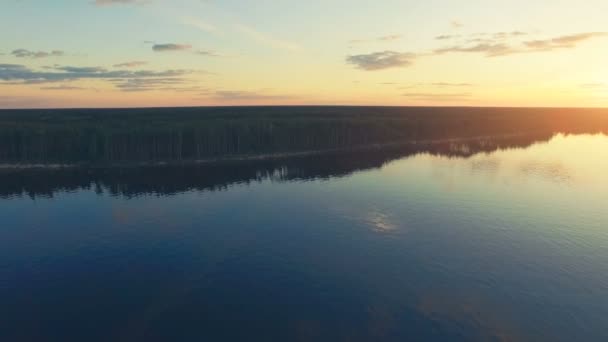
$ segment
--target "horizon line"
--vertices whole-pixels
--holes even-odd
[[[198,108],[202,109],[225,108],[278,108],[301,107],[332,108],[330,107],[359,108],[427,108],[468,109],[546,109],[577,109],[600,110],[608,110],[608,106],[604,107],[582,107],[566,106],[562,107],[548,106],[478,106],[456,105],[452,106],[432,105],[425,106],[403,105],[355,105],[333,104],[328,105],[306,104],[299,105],[295,104],[288,104],[286,105],[212,105],[190,106],[144,106],[122,107],[38,107],[16,108],[0,108],[0,112],[5,111],[23,111],[46,110],[125,110],[148,109],[194,109]]]

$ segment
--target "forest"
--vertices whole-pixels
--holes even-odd
[[[165,162],[174,163],[258,156],[275,156],[333,150],[349,150],[374,146],[525,133],[539,131],[573,133],[592,130],[599,132],[608,132],[608,112],[604,109],[557,109],[413,107],[210,107],[204,108],[100,109],[28,110],[0,110],[0,164],[61,164],[99,166]]]

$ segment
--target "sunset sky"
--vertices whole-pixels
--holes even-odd
[[[51,107],[102,107],[297,104],[380,105],[552,106],[608,107],[608,1],[604,0],[499,0],[358,1],[354,0],[271,1],[215,0],[1,0],[0,8],[0,108]]]

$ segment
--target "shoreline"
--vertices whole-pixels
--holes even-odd
[[[483,139],[503,139],[513,137],[523,136],[534,133],[534,131],[527,131],[518,133],[495,135],[488,135],[460,138],[435,139],[425,140],[402,141],[387,143],[381,143],[343,148],[273,153],[250,155],[236,155],[213,158],[189,160],[119,162],[111,162],[107,163],[99,162],[65,163],[0,163],[0,171],[39,170],[59,170],[81,168],[99,169],[122,168],[156,167],[173,166],[187,166],[208,164],[226,162],[238,162],[272,160],[296,157],[302,157],[335,153],[350,152],[360,152],[395,147],[439,144],[472,141]],[[548,132],[554,135],[560,132]]]

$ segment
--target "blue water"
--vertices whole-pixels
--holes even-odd
[[[522,147],[475,153],[469,156],[416,153],[369,168],[358,168],[332,176],[331,169],[294,177],[307,171],[277,164],[247,180],[223,181],[218,186],[186,187],[180,191],[159,191],[163,184],[154,183],[153,190],[129,191],[134,184],[102,182],[83,187],[59,187],[45,194],[17,193],[0,199],[0,341],[365,341],[442,340],[608,341],[608,137],[601,135],[556,135],[549,140]]]

